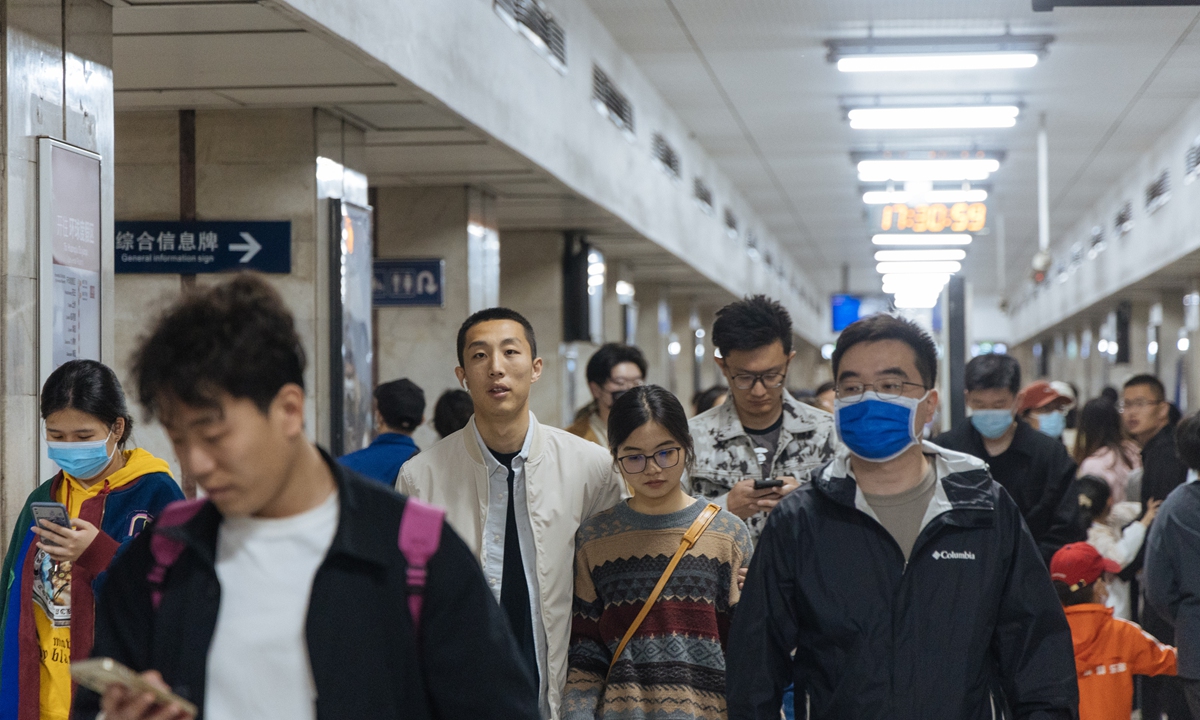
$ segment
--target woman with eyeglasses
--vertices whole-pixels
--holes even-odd
[[[630,717],[726,718],[724,649],[733,610],[739,598],[738,570],[748,564],[753,550],[748,531],[740,518],[685,493],[681,480],[694,455],[685,411],[676,396],[658,386],[637,386],[624,394],[613,404],[608,421],[608,445],[632,497],[583,523],[576,538],[575,593],[567,682],[563,698],[563,720],[613,720]],[[685,536],[696,540],[688,547]]]

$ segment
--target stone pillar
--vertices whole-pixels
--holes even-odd
[[[562,427],[570,423],[577,408],[564,406],[567,384],[575,379],[566,377],[566,359],[563,355],[563,285],[562,268],[563,234],[557,231],[507,231],[502,234],[500,261],[500,305],[511,308],[525,316],[535,328],[539,352],[543,360],[542,378],[532,388],[530,408],[542,423]],[[592,348],[589,344],[579,344],[575,375],[581,378]],[[591,399],[585,382],[575,384],[576,405],[582,406]]]
[[[101,361],[111,364],[115,358],[113,328],[113,138],[112,7],[101,0],[27,0],[4,3],[4,66],[2,158],[3,241],[0,245],[0,271],[3,275],[0,354],[3,358],[3,411],[0,418],[0,503],[3,507],[0,546],[7,545],[14,522],[30,492],[47,477],[39,477],[40,435],[39,393],[44,379],[39,370],[39,339],[38,136],[51,137],[99,154],[102,158],[100,247],[101,267]]]

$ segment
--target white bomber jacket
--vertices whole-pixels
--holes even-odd
[[[553,719],[559,718],[562,690],[565,684],[573,597],[575,535],[582,521],[615,505],[622,497],[623,483],[607,450],[558,428],[541,425],[531,413],[532,440],[525,468],[528,507],[536,553],[536,569],[548,652],[540,672],[547,681],[548,705]],[[465,426],[403,464],[395,487],[400,493],[446,508],[448,521],[482,564],[485,550],[483,538],[489,503],[489,482],[483,456],[477,438],[474,417]]]

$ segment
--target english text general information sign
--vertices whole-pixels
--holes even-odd
[[[157,221],[120,221],[115,223],[115,273],[196,274],[248,269],[266,273],[289,273],[291,269],[291,221],[211,221],[207,222]]]

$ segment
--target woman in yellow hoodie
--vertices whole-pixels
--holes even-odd
[[[93,360],[74,360],[53,371],[42,390],[41,405],[49,456],[62,470],[31,493],[13,532],[3,567],[4,594],[0,597],[0,717],[68,720],[72,701],[71,662],[89,657],[93,641],[94,599],[113,559],[167,504],[184,498],[165,461],[141,449],[125,450],[133,425],[122,388],[111,368]],[[58,502],[66,507],[73,527],[65,528],[43,522],[35,527],[29,505],[34,502]]]

